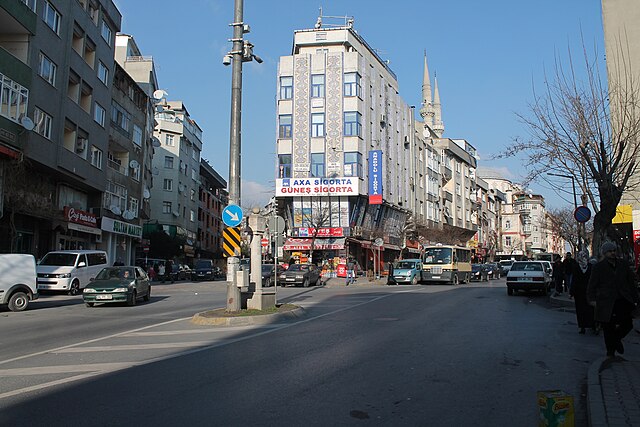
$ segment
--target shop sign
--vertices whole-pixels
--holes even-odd
[[[64,210],[64,216],[68,222],[82,225],[90,227],[97,227],[97,217],[91,213],[71,207],[65,205]]]
[[[290,178],[276,179],[276,196],[284,197],[305,196],[358,195],[359,189],[359,179],[350,177],[343,178],[341,177],[333,178]]]
[[[382,176],[382,150],[373,150],[369,152],[369,161],[368,165],[369,179],[368,187],[369,193],[369,204],[382,204],[383,199]]]
[[[131,224],[106,217],[103,217],[102,220],[101,229],[105,231],[129,236],[138,238],[142,238],[142,227],[137,225]]]
[[[337,227],[339,228],[320,228],[317,232],[316,237],[343,237],[344,233],[343,228]],[[298,237],[313,237],[316,230],[315,228],[306,228],[298,228]]]

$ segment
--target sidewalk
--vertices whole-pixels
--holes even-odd
[[[614,359],[600,358],[591,365],[588,372],[587,389],[589,426],[594,427],[640,426],[640,360],[626,359],[620,355]],[[552,305],[557,307],[574,308],[574,301],[569,298],[567,293],[555,296],[551,293],[550,300]],[[639,341],[638,332],[633,329],[625,339],[626,348],[630,348],[634,343]]]
[[[362,287],[365,286],[382,286],[387,284],[387,278],[386,276],[379,279],[370,279],[366,277],[358,277],[353,284],[349,285],[350,286]],[[330,278],[328,279],[323,279],[323,282],[326,287],[346,287],[346,278]]]

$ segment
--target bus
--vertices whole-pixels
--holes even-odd
[[[426,246],[424,250],[421,279],[426,282],[442,282],[455,285],[462,283],[469,283],[471,278],[471,249],[464,247],[449,245],[436,244],[431,246]]]

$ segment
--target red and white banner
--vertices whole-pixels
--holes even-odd
[[[344,233],[343,228],[319,228],[316,237],[343,237]],[[302,227],[297,229],[299,237],[313,237],[315,232],[315,228],[306,228]]]
[[[87,212],[67,206],[64,206],[64,215],[67,221],[71,223],[79,224],[91,227],[97,227],[97,217],[91,213]]]
[[[337,250],[344,249],[345,242],[344,238],[330,238],[326,239],[316,239],[314,242],[314,250]],[[311,249],[311,245],[312,239],[288,238],[284,244],[283,249],[289,251],[294,251],[298,250],[307,251]]]

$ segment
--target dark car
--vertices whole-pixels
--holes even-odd
[[[213,266],[213,261],[210,259],[197,259],[194,263],[193,268],[191,272],[191,280],[213,280],[216,276],[217,272],[217,268]]]
[[[486,264],[472,264],[471,279],[473,281],[488,281],[488,271],[485,265]]]
[[[289,268],[278,276],[278,281],[281,286],[294,285],[296,286],[301,285],[305,287],[312,285],[321,286],[321,271],[315,264],[291,264]]]
[[[501,267],[496,263],[487,263],[486,265],[485,263],[487,270],[489,279],[499,279],[502,275],[501,271],[502,271]]]
[[[179,264],[172,264],[171,280],[174,281],[180,280],[184,280],[185,278],[185,273],[184,271]]]
[[[101,270],[99,274],[89,284],[83,291],[83,299],[87,307],[93,307],[95,303],[120,303],[125,302],[130,306],[134,306],[140,297],[149,302],[151,295],[151,287],[149,279],[147,275],[141,267],[108,267]]]
[[[275,268],[274,264],[262,264],[262,287],[269,287],[273,285],[275,281],[276,273],[277,269],[277,274],[281,274],[286,270],[280,264]]]

